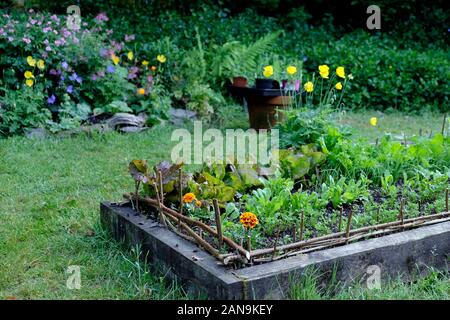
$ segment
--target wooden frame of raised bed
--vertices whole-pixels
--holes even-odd
[[[317,268],[326,274],[334,267],[338,280],[345,282],[355,281],[365,276],[367,266],[378,265],[384,275],[394,277],[399,275],[407,277],[426,266],[448,269],[450,250],[450,211],[437,214],[408,219],[403,219],[401,211],[398,221],[351,230],[351,217],[345,231],[307,240],[300,239],[295,243],[263,249],[248,251],[220,233],[220,222],[216,228],[208,226],[164,205],[157,191],[157,199],[141,198],[134,195],[125,195],[130,201],[119,204],[102,203],[101,208],[102,223],[112,234],[115,239],[122,240],[131,245],[140,244],[151,262],[168,268],[195,292],[205,292],[210,298],[227,299],[287,298],[287,294],[292,278],[300,276],[307,266]],[[157,220],[136,211],[134,203],[140,203],[154,209]],[[220,255],[219,248],[226,244],[232,252]],[[235,262],[248,263],[248,267],[237,269],[232,267]],[[215,244],[206,241],[202,235],[203,231],[215,239]]]

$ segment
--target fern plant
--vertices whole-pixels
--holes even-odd
[[[223,83],[227,78],[230,79],[234,76],[244,76],[255,72],[258,66],[258,59],[264,54],[276,43],[277,38],[281,35],[282,31],[276,31],[266,35],[250,45],[245,45],[237,41],[228,42],[220,46],[214,45],[210,52],[211,56],[211,76],[215,79],[219,80]]]

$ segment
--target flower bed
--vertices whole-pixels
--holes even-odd
[[[136,190],[125,195],[133,204],[135,209],[144,214],[157,213],[158,219],[181,236],[195,242],[226,265],[242,266],[266,262],[347,243],[449,220],[448,186],[450,177],[448,166],[450,158],[450,139],[440,134],[431,137],[413,137],[408,141],[398,142],[386,137],[376,144],[352,141],[328,123],[315,139],[302,137],[312,143],[280,150],[278,171],[267,176],[267,169],[254,165],[241,165],[234,163],[204,165],[202,169],[190,174],[182,170],[182,164],[171,164],[163,162],[155,166],[152,174],[146,161],[135,160],[130,163],[130,172],[136,183]],[[289,118],[283,126],[291,126]],[[316,127],[321,119],[314,119]],[[302,125],[302,130],[309,129]]]

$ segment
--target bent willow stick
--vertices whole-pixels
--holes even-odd
[[[136,197],[132,194],[124,194],[124,198],[131,200],[136,200],[141,201],[157,209],[161,209],[162,212],[177,223],[183,223],[182,228],[201,246],[225,264],[228,264],[234,261],[245,261],[240,257],[244,257],[249,261],[254,258],[262,257],[266,255],[273,255],[269,258],[261,258],[253,260],[255,263],[277,260],[284,257],[317,250],[361,239],[366,238],[389,234],[404,229],[446,221],[450,221],[450,211],[438,213],[432,215],[422,216],[369,226],[351,230],[347,230],[335,233],[283,245],[278,245],[274,247],[254,250],[250,253],[231,239],[222,235],[223,242],[238,253],[231,253],[223,255],[219,254],[217,249],[214,248],[190,228],[187,224],[194,225],[207,232],[218,239],[220,236],[216,230],[202,222],[183,215],[178,212],[151,198]],[[277,252],[284,252],[286,253],[277,257],[273,256]]]
[[[207,225],[200,221],[192,219],[186,216],[182,215],[176,211],[161,204],[161,208],[163,213],[168,213],[173,216],[189,224],[194,225],[202,229],[210,234],[218,239],[219,236],[216,230]],[[241,246],[236,243],[228,237],[222,236],[223,242],[233,249],[237,251],[248,260],[250,259],[250,253]],[[158,201],[154,199],[148,198],[138,197],[137,201],[138,200],[150,205],[155,208],[159,208]],[[136,199],[133,195],[128,194],[124,194],[123,197],[129,200]]]

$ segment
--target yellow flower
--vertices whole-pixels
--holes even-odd
[[[34,77],[34,76],[32,72],[31,71],[27,71],[24,73],[24,77],[27,79],[35,78]]]
[[[34,83],[35,82],[31,79],[27,79],[25,82],[28,87],[32,87]]]
[[[146,66],[150,63],[146,60],[143,60],[142,63],[143,66]]]
[[[294,66],[288,66],[286,70],[289,75],[293,75],[297,72],[297,68]]]
[[[191,203],[192,201],[196,200],[196,198],[195,194],[191,193],[187,193],[182,197],[182,201],[186,203]]]
[[[273,74],[274,73],[273,66],[269,65],[263,68],[263,75],[267,78],[271,77]]]
[[[240,217],[240,222],[248,231],[248,229],[252,229],[258,225],[259,223],[259,221],[257,217],[254,213],[250,212],[244,212]]]
[[[202,206],[202,202],[198,200],[197,199],[195,203],[197,207],[201,207]]]
[[[132,51],[130,51],[127,53],[127,57],[129,61],[132,61],[134,57],[134,55]]]
[[[370,124],[373,126],[376,126],[377,124],[377,118],[376,117],[372,117],[370,120]]]
[[[320,75],[322,78],[328,79],[329,75],[329,67],[326,65],[321,65],[318,67]]]
[[[119,63],[120,59],[119,57],[114,54],[112,54],[111,57],[111,59],[115,66],[116,65]]]
[[[165,63],[167,59],[166,58],[164,55],[157,55],[157,60],[161,63]]]
[[[137,91],[138,94],[140,95],[144,95],[145,93],[145,89],[143,88],[139,88]]]
[[[37,66],[40,70],[43,70],[45,68],[45,64],[44,60],[40,59],[39,61],[38,59]]]
[[[336,72],[337,75],[341,78],[345,78],[345,74],[344,67],[340,66],[341,67],[337,67]]]
[[[337,82],[339,83],[336,83],[335,88],[338,90],[342,90],[343,87],[341,82]]]
[[[31,56],[28,56],[27,59],[28,66],[29,65],[33,67],[36,65],[36,60]]]
[[[306,92],[312,92],[314,88],[314,86],[312,82],[309,81],[305,83],[304,88]]]

